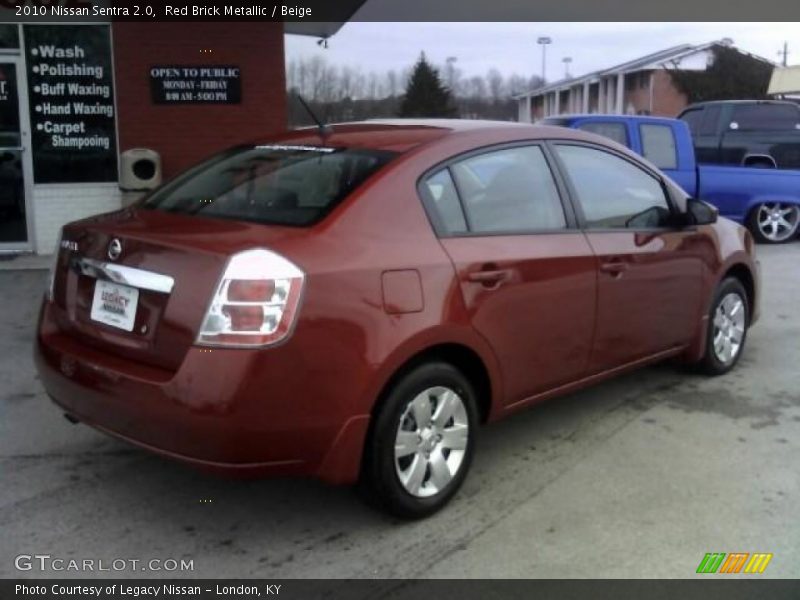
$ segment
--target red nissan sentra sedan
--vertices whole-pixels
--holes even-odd
[[[750,233],[684,193],[650,164],[606,138],[568,129],[492,122],[420,120],[367,122],[296,131],[267,141],[229,149],[177,177],[133,207],[65,225],[39,324],[36,360],[46,391],[69,417],[153,451],[209,469],[240,473],[312,475],[333,483],[359,483],[390,512],[414,518],[434,512],[454,495],[468,471],[480,424],[636,367],[674,356],[719,375],[735,366],[758,310],[759,275]]]

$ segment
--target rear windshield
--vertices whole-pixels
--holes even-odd
[[[791,130],[800,128],[800,107],[789,104],[746,104],[735,106],[733,113],[731,128],[747,131],[768,130]],[[736,123],[735,128],[732,123]]]
[[[227,151],[191,169],[151,195],[143,201],[142,207],[176,213],[290,226],[306,226],[318,221],[365,180],[394,157],[394,153],[374,150],[284,145],[241,146]]]
[[[564,118],[549,117],[541,119],[536,123],[544,125],[559,126],[564,126],[564,127],[568,126],[568,120]]]

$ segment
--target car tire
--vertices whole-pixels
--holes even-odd
[[[776,244],[789,242],[796,237],[800,226],[800,206],[791,203],[775,202],[757,204],[750,212],[746,224],[757,242]]]
[[[437,361],[422,364],[400,377],[386,393],[375,416],[366,445],[359,491],[366,501],[398,517],[412,519],[429,516],[448,503],[461,486],[469,469],[475,448],[478,423],[476,392],[470,381],[452,364]]]
[[[706,347],[705,354],[699,365],[706,374],[714,376],[725,374],[736,365],[744,349],[750,321],[750,309],[746,290],[738,279],[730,277],[722,281],[716,291],[710,310],[706,338]]]

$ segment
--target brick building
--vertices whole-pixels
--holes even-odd
[[[327,37],[337,31],[343,23],[203,22],[0,23],[0,253],[32,252],[50,254],[62,225],[78,218],[119,208],[127,198],[122,186],[123,156],[130,149],[150,149],[158,154],[164,179],[224,147],[285,129],[287,121],[285,87],[284,32]]]
[[[675,117],[687,104],[687,98],[674,84],[669,71],[675,69],[704,71],[714,59],[714,49],[722,45],[730,47],[729,39],[698,45],[683,44],[602,70],[579,77],[562,80],[517,96],[519,121],[532,122],[544,117],[575,113],[595,113],[638,114]],[[768,62],[765,58],[753,57]]]

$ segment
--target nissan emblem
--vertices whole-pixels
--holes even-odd
[[[107,253],[109,258],[112,260],[116,260],[120,255],[122,251],[122,247],[121,243],[118,239],[114,238],[109,244]]]

